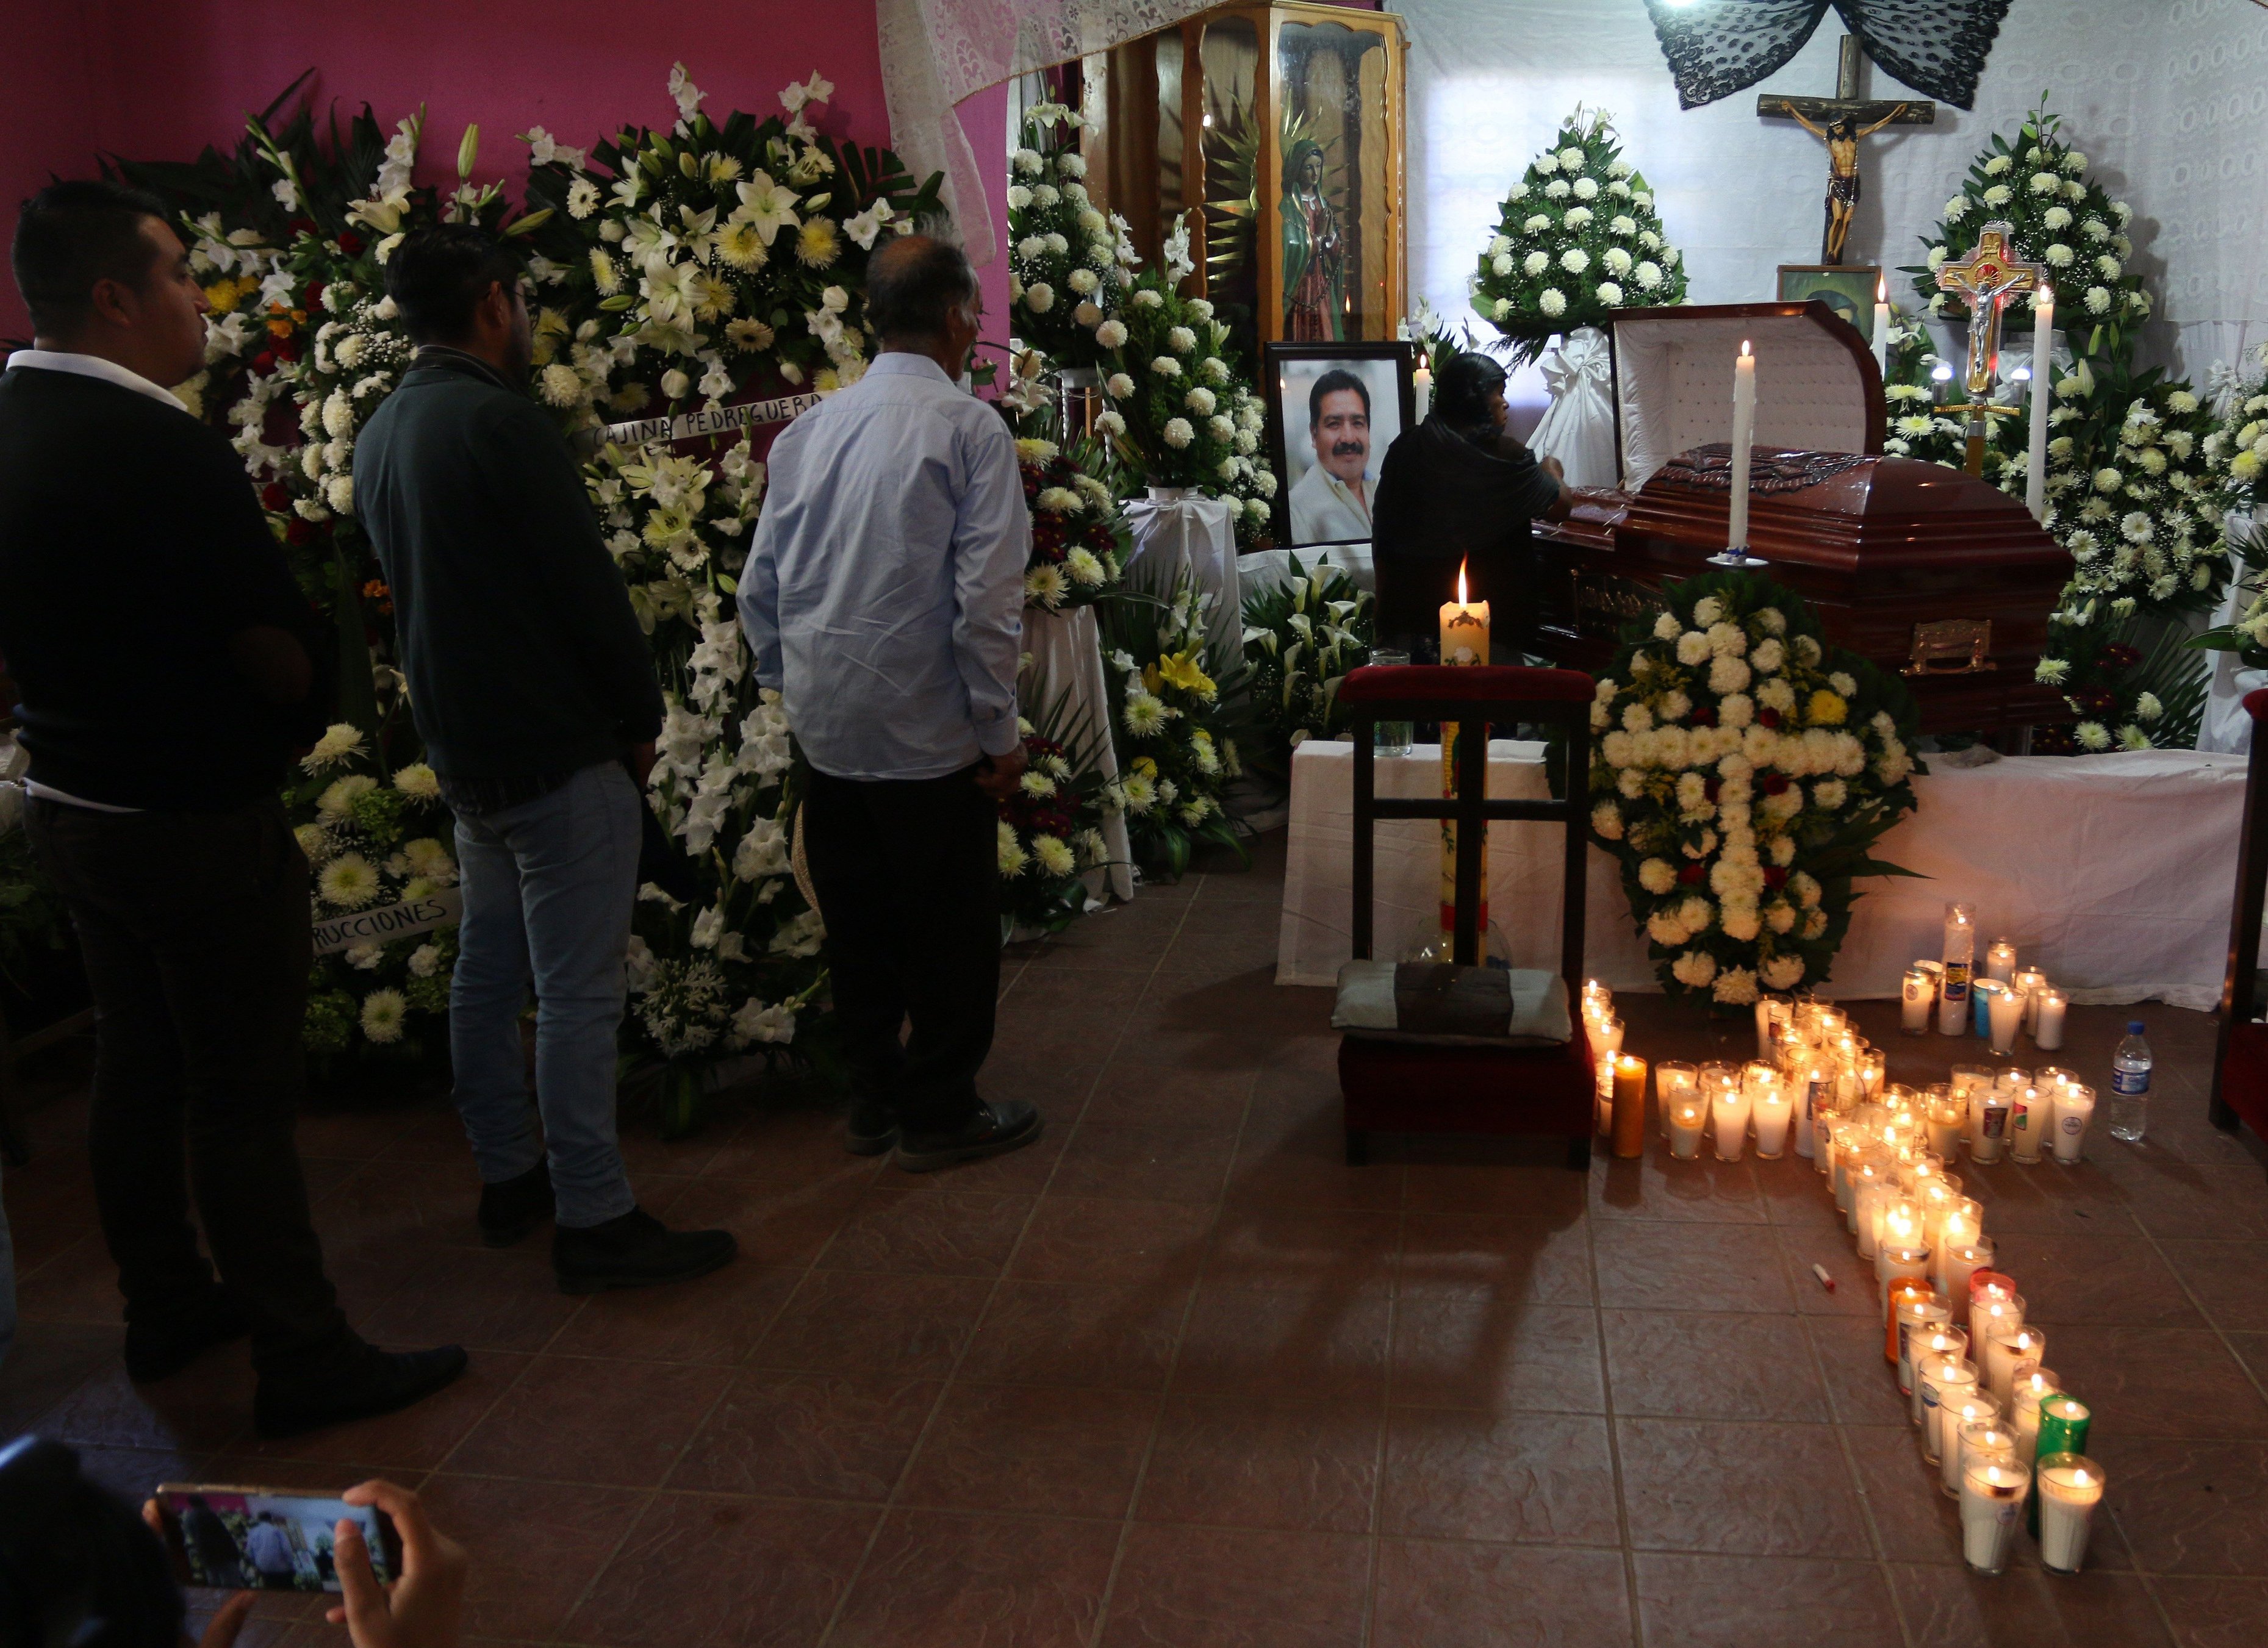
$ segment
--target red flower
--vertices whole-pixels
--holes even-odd
[[[2142,655],[2139,650],[2130,644],[2123,643],[2114,643],[2105,646],[2101,652],[2102,661],[2106,666],[2116,669],[2131,668],[2141,661]]]
[[[302,216],[296,216],[287,219],[286,229],[294,233],[313,233],[318,227],[312,218]]]
[[[304,307],[311,311],[320,305],[327,283],[320,281],[310,282],[304,300]]]
[[[351,230],[341,232],[338,241],[341,251],[348,256],[358,256],[365,247],[363,238]]]
[[[253,357],[249,366],[254,374],[264,376],[272,373],[276,368],[277,357],[272,350],[264,349]]]
[[[1789,779],[1782,773],[1771,772],[1765,774],[1760,782],[1760,786],[1765,794],[1776,796],[1786,792],[1789,787]]]
[[[1718,723],[1718,715],[1714,707],[1705,705],[1693,710],[1690,717],[1691,724],[1699,726],[1715,726]]]
[[[312,525],[303,519],[294,515],[286,523],[285,534],[287,542],[294,546],[305,545],[313,538],[314,530]]]
[[[1763,872],[1766,887],[1776,891],[1784,887],[1789,877],[1789,869],[1778,866],[1765,866]]]
[[[1781,725],[1782,717],[1778,710],[1766,707],[1756,713],[1757,724],[1768,729],[1776,729]]]
[[[1698,885],[1702,883],[1706,874],[1706,865],[1698,862],[1689,862],[1679,868],[1677,878],[1680,883],[1690,886]]]
[[[285,338],[277,340],[273,346],[274,356],[280,360],[290,362],[298,360],[301,351],[300,347],[295,339]]]
[[[271,511],[280,512],[288,509],[291,504],[291,494],[281,483],[269,482],[261,489],[261,497],[263,507]]]

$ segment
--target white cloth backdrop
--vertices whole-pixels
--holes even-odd
[[[1146,497],[1127,503],[1123,513],[1133,541],[1124,571],[1128,588],[1169,600],[1183,572],[1189,574],[1197,588],[1213,602],[1208,618],[1208,673],[1217,679],[1241,656],[1241,590],[1238,555],[1229,502],[1199,496],[1192,489],[1152,487]]]
[[[1943,904],[1956,898],[1976,904],[1982,934],[2013,938],[2023,957],[2086,1004],[2154,999],[2200,1011],[2215,1005],[2221,984],[2241,825],[2245,757],[2156,750],[2074,758],[2022,758],[1917,778],[1918,810],[1882,839],[1876,855],[1929,878],[1869,879],[1823,996],[1838,998],[1896,997],[1910,961],[1941,953]],[[1277,982],[1329,985],[1350,953],[1352,745],[1309,741],[1296,751]],[[1491,914],[1518,967],[1557,968],[1562,828],[1542,823],[1499,823],[1491,828]],[[1439,828],[1427,821],[1395,821],[1377,827],[1376,931],[1379,952],[1391,954],[1438,921]],[[1612,858],[1594,847],[1590,854],[1586,971],[1619,990],[1659,990]],[[1545,794],[1539,745],[1498,740],[1491,745],[1490,793],[1507,798]],[[1378,762],[1381,795],[1438,795],[1440,749],[1420,745],[1409,757]]]
[[[1023,707],[1027,718],[1049,721],[1042,730],[1071,748],[1093,752],[1093,769],[1107,781],[1116,780],[1119,769],[1110,730],[1108,684],[1101,656],[1094,609],[1085,606],[1064,614],[1026,608],[1024,649],[1029,658],[1028,678],[1037,690]],[[1123,812],[1107,814],[1101,830],[1111,860],[1101,879],[1104,888],[1122,901],[1131,900],[1135,887],[1129,832]]]
[[[2109,188],[2135,206],[2138,259],[2161,305],[2145,349],[2194,380],[2268,329],[2268,10],[2246,0],[2014,0],[1968,114],[1940,103],[1933,127],[1894,127],[1862,143],[1865,186],[1848,261],[1896,268],[1921,261],[1921,242],[1992,131],[2012,129],[2044,89]],[[1654,187],[1671,240],[1686,251],[1697,304],[1772,299],[1776,264],[1816,262],[1827,166],[1821,143],[1789,121],[1757,118],[1757,91],[1831,94],[1840,26],[1831,11],[1797,58],[1759,86],[1693,111],[1683,111],[1640,0],[1396,0],[1411,35],[1409,193],[1411,284],[1452,320],[1469,314],[1466,287],[1506,189],[1578,102],[1612,111],[1631,158]],[[1867,95],[1895,96],[1904,90],[1870,63]],[[1540,378],[1521,374],[1528,405],[1543,399]]]

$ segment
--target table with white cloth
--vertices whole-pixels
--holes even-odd
[[[1108,782],[1117,779],[1119,769],[1111,733],[1108,683],[1101,656],[1097,622],[1092,606],[1056,613],[1027,607],[1024,614],[1024,651],[1029,661],[1020,685],[1022,714],[1042,732],[1086,760],[1086,766]],[[1100,875],[1090,873],[1090,889],[1098,895],[1106,890],[1123,901],[1131,900],[1135,887],[1130,837],[1123,813],[1107,813],[1101,828],[1109,862]]]
[[[1976,906],[1981,938],[2010,938],[2025,958],[2084,1004],[2157,999],[2183,1008],[2210,1010],[2220,994],[2242,813],[2246,757],[2187,751],[2146,751],[2076,757],[2017,758],[1916,777],[1917,809],[1881,839],[1873,856],[1926,876],[1861,879],[1848,934],[1820,995],[1840,999],[1896,997],[1911,962],[1942,953],[1943,905],[1956,899]],[[1329,986],[1351,953],[1353,745],[1309,741],[1295,751],[1277,982]],[[1490,914],[1515,967],[1557,969],[1563,825],[1499,821],[1490,828]],[[1435,822],[1394,820],[1375,825],[1376,951],[1382,956],[1407,950],[1438,927],[1440,839]],[[1594,845],[1590,854],[1585,972],[1620,991],[1659,990],[1646,942],[1633,921],[1616,859]],[[1488,792],[1501,798],[1542,798],[1546,792],[1540,743],[1492,740]],[[1409,756],[1378,758],[1376,792],[1381,797],[1438,797],[1442,778],[1439,747],[1418,745]]]

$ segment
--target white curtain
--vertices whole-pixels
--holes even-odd
[[[2166,364],[2193,381],[2268,334],[2268,10],[2248,0],[2014,0],[1982,77],[1974,113],[1939,104],[1933,126],[1892,128],[1862,143],[1864,192],[1847,258],[1890,269],[1922,261],[1922,240],[1992,132],[2012,130],[2044,90],[2110,191],[2135,207],[2137,260],[2161,305],[2144,342],[2146,364]],[[1756,91],[1831,93],[1840,28],[1831,14],[1793,62],[1751,91],[1683,112],[1639,0],[1398,0],[1412,40],[1410,125],[1410,270],[1413,286],[1452,320],[1469,314],[1466,284],[1507,186],[1579,102],[1612,111],[1631,158],[1654,187],[1671,240],[1687,254],[1694,303],[1771,300],[1777,264],[1817,262],[1827,164],[1820,143],[1791,122],[1756,117]],[[1896,97],[1905,90],[1869,63],[1866,94]],[[1525,372],[1520,397],[1533,406],[1544,399],[1539,378]],[[1893,291],[1909,297],[1906,277],[1892,275]]]
[[[875,0],[880,53],[894,147],[917,180],[943,170],[942,203],[954,218],[972,261],[983,265],[995,254],[987,196],[987,180],[1001,170],[998,153],[975,154],[954,112],[954,105],[974,93],[1026,72],[1096,52],[1167,26],[1205,8],[1209,0]]]

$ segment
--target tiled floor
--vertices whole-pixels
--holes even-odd
[[[1597,1163],[1586,1181],[1542,1153],[1407,1142],[1364,1170],[1342,1166],[1325,996],[1270,985],[1280,851],[1253,873],[1195,875],[1013,961],[990,1083],[1047,1111],[1047,1139],[1006,1160],[920,1180],[843,1154],[825,1116],[733,1106],[697,1138],[669,1145],[635,1128],[630,1155],[648,1206],[740,1232],[748,1257],[726,1274],[674,1291],[576,1302],[552,1291],[540,1244],[497,1254],[474,1245],[470,1166],[453,1116],[435,1107],[313,1115],[302,1132],[332,1267],[358,1322],[394,1343],[461,1340],[476,1354],[464,1382],[410,1414],[269,1447],[247,1434],[248,1371],[238,1352],[139,1392],[118,1368],[116,1306],[68,1098],[36,1115],[40,1159],[6,1183],[23,1265],[24,1336],[0,1377],[0,1431],[33,1426],[73,1441],[122,1489],[180,1476],[335,1485],[378,1470],[420,1486],[476,1558],[468,1628],[475,1637],[634,1648],[759,1644],[1451,1648],[1469,1644],[2169,1644],[2227,1648],[2268,1640],[2268,1152],[2205,1124],[2209,1019],[2151,1008],[2160,1098],[2146,1147],[2099,1142],[2087,1166],[1964,1168],[2067,1383],[2088,1400],[2113,1491],[2084,1577],[1965,1576],[1951,1506],[1922,1467],[1881,1356],[1870,1288],[1808,1163]],[[1654,998],[1624,1001],[1631,1047],[1654,1057],[1702,1055],[1717,1032]],[[1903,1079],[1926,1079],[1968,1043],[1903,1041],[1879,1005],[1860,1010]],[[2124,1011],[2081,1009],[2065,1063],[2103,1068]],[[249,1648],[335,1635],[305,1608],[267,1608]]]

